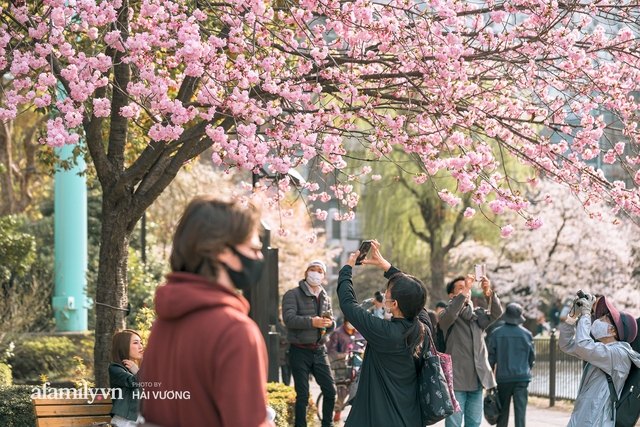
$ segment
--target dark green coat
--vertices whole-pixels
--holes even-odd
[[[338,293],[341,310],[348,319],[367,341],[367,347],[365,351],[358,390],[353,406],[344,427],[421,427],[421,414],[418,400],[417,361],[410,353],[401,338],[411,325],[407,319],[393,319],[389,321],[381,319],[358,306],[352,283],[352,267],[344,266],[339,273],[338,284]],[[384,274],[387,278],[400,271],[393,266]]]
[[[121,388],[122,399],[116,399],[112,398],[113,402],[113,407],[111,411],[111,415],[118,415],[132,421],[137,421],[137,407],[139,399],[133,396],[134,391],[138,391],[138,374],[133,374],[123,365],[116,363],[111,363],[109,367],[110,388]]]

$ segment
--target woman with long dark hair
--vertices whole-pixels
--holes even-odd
[[[137,411],[139,390],[138,383],[138,376],[139,366],[143,356],[143,346],[141,336],[135,330],[117,330],[112,339],[111,356],[111,363],[109,367],[110,387],[114,389],[120,389],[120,393],[114,393],[112,397],[113,405],[111,412],[112,419],[111,424],[117,427],[135,427],[138,416]]]
[[[425,307],[427,296],[426,286],[417,278],[403,273],[383,258],[379,251],[380,244],[373,239],[371,260],[364,259],[362,263],[381,267],[388,282],[384,296],[383,309],[393,316],[390,322],[372,315],[358,305],[352,282],[352,270],[359,252],[350,255],[346,265],[340,271],[338,281],[338,294],[342,312],[367,341],[367,348],[364,355],[357,395],[344,427],[389,427],[421,427],[421,415],[418,392],[417,368],[425,337],[430,327]]]

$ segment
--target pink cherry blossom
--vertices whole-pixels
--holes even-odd
[[[97,117],[108,117],[111,112],[110,107],[111,109],[111,103],[109,99],[105,98],[93,98],[93,114]]]
[[[339,4],[332,0],[304,0],[293,6],[278,7],[258,0],[238,0],[216,6],[217,25],[210,24],[210,11],[179,0],[147,0],[131,12],[122,1],[53,1],[36,3],[22,2],[1,10],[7,21],[19,25],[0,28],[0,65],[13,77],[4,92],[0,120],[14,120],[20,112],[33,107],[58,111],[50,117],[44,142],[56,147],[78,140],[78,134],[99,135],[91,126],[102,126],[102,120],[124,119],[119,129],[132,129],[165,148],[154,157],[166,167],[172,157],[179,156],[172,169],[211,148],[212,161],[226,170],[260,170],[269,164],[273,173],[285,176],[291,168],[310,168],[329,184],[308,189],[308,201],[335,199],[348,210],[339,215],[345,218],[358,205],[360,186],[349,190],[339,186],[356,181],[364,185],[382,179],[380,174],[371,175],[373,161],[388,161],[396,151],[405,153],[421,164],[401,171],[420,185],[432,180],[444,201],[455,207],[461,194],[470,194],[472,203],[499,215],[511,210],[532,219],[530,203],[512,185],[515,162],[536,171],[526,182],[534,186],[542,175],[567,184],[586,205],[604,199],[627,214],[640,215],[640,191],[636,173],[640,157],[633,152],[638,143],[636,81],[640,81],[640,45],[634,36],[640,29],[628,7],[612,4],[605,8],[586,3],[570,8],[555,2],[509,0],[483,9],[466,2],[431,1],[425,9],[408,2],[375,3],[366,1]],[[592,165],[598,159],[638,185],[620,187]],[[92,153],[107,152],[107,158],[118,152],[104,148],[105,141],[91,140]],[[273,191],[285,191],[292,187],[286,180]],[[122,172],[135,162],[115,166]],[[535,229],[542,220],[527,220]],[[608,19],[615,33],[604,30]],[[446,185],[439,182],[443,175],[450,179]],[[335,184],[331,195],[323,190]],[[97,165],[103,175],[109,168]]]
[[[323,210],[317,209],[315,213],[316,218],[320,221],[323,221],[327,219],[328,213],[326,210]]]
[[[501,231],[500,236],[503,238],[509,237],[514,231],[514,227],[511,225],[507,225],[502,227],[501,226]]]
[[[494,214],[500,214],[504,213],[505,209],[504,202],[499,200],[495,200],[491,202],[488,203],[489,207]]]

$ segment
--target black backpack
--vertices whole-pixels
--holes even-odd
[[[632,362],[630,371],[624,385],[619,399],[617,398],[611,376],[605,373],[609,386],[612,404],[616,409],[616,422],[615,427],[634,427],[640,417],[640,369]],[[636,352],[640,348],[640,336],[637,336],[631,345]],[[640,318],[637,319],[638,326],[640,326]]]
[[[640,370],[633,363],[630,372],[624,385],[619,399],[617,398],[611,376],[605,373],[609,386],[612,405],[615,405],[616,422],[614,427],[634,427],[640,416]]]

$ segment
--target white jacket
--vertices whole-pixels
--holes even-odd
[[[576,325],[562,324],[560,330],[559,345],[564,352],[588,362],[584,369],[578,395],[570,421],[567,427],[614,427],[615,423],[612,419],[612,407],[610,399],[610,390],[606,379],[605,372],[612,377],[616,392],[619,396],[633,363],[640,368],[640,355],[631,349],[630,343],[618,341],[607,344],[595,340],[590,336],[591,320],[589,316],[581,315]]]

